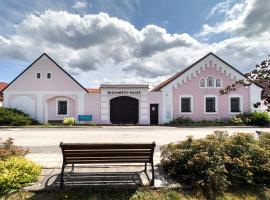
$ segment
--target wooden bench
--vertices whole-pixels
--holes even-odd
[[[97,144],[69,143],[65,143],[61,142],[60,146],[62,150],[63,157],[63,161],[61,173],[60,188],[62,189],[64,185],[64,170],[67,165],[72,165],[72,172],[74,169],[74,165],[77,164],[97,164],[97,163],[101,164],[106,163],[144,163],[144,171],[152,187],[154,184],[154,167],[153,158],[154,150],[156,145],[155,142],[148,144],[119,144],[115,143]],[[151,164],[152,174],[151,181],[147,172],[147,164]]]

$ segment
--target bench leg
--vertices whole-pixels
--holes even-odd
[[[150,178],[147,172],[147,163],[145,163],[145,167],[144,172],[146,175],[149,182],[150,180]]]
[[[144,171],[147,172],[147,163],[145,163],[145,167]]]
[[[63,189],[64,185],[64,167],[65,167],[64,163],[63,163],[61,171],[61,176],[60,185],[60,189]]]
[[[154,186],[154,164],[152,160],[151,164],[152,172],[152,178],[150,184],[150,186]]]
[[[72,169],[71,167],[72,174],[74,171],[74,164],[72,164]]]

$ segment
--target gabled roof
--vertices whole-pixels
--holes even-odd
[[[178,72],[174,75],[168,79],[158,85],[151,90],[152,91],[159,91],[164,87],[176,79],[189,70],[193,67],[198,63],[200,62],[210,55],[211,55],[218,59],[227,65],[235,71],[242,75],[243,77],[247,77],[244,74],[232,66],[222,59],[213,53],[211,52],[209,53],[208,54],[204,56],[200,59],[189,66],[181,71]]]
[[[67,75],[78,85],[86,92],[88,93],[88,91],[78,82],[68,73],[55,61],[49,56],[45,53],[44,53],[40,56],[31,64],[23,71],[12,81],[8,84],[9,85],[5,87],[2,91],[3,92],[11,85],[21,76],[35,64],[38,60],[44,56],[45,56],[51,60],[57,67]]]

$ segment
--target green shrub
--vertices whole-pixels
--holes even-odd
[[[237,125],[239,125],[244,124],[244,123],[240,117],[235,116],[231,119],[231,123]]]
[[[193,122],[191,118],[185,117],[179,117],[175,119],[173,119],[170,123],[170,124],[175,125],[189,125],[193,124]]]
[[[242,121],[245,124],[250,125],[265,126],[270,124],[270,117],[268,113],[269,112],[253,112],[251,113],[242,113],[238,115],[237,115],[232,119],[232,123],[234,118],[240,120],[238,121]]]
[[[74,119],[76,118],[70,117],[66,117],[65,119],[64,117],[63,124],[71,126],[74,125],[76,120]]]
[[[251,114],[251,123],[255,125],[262,126],[269,125],[270,123],[270,117],[268,112],[254,112],[252,113]]]
[[[226,150],[226,155],[230,158],[226,163],[226,168],[229,173],[227,178],[232,182],[234,187],[248,186],[265,185],[263,184],[270,185],[270,152],[262,146],[260,145],[260,141],[255,139],[253,135],[245,133],[239,133],[229,137],[228,137],[224,145]]]
[[[0,110],[0,126],[18,126],[33,125],[38,124],[38,122],[30,117],[30,116],[26,114],[19,110],[10,108],[5,108],[1,107]]]
[[[215,199],[217,195],[225,191],[230,187],[251,186],[261,184],[270,185],[270,152],[261,145],[259,141],[255,139],[252,135],[239,133],[229,137],[225,132],[216,132],[212,135],[208,135],[205,139],[193,139],[192,137],[188,137],[188,139],[177,144],[170,144],[166,145],[161,148],[161,162],[165,169],[171,177],[181,183],[186,183],[198,188],[204,192],[208,197],[210,199]]]
[[[38,178],[41,172],[41,167],[33,162],[26,159],[27,158],[19,157],[11,157],[3,161],[2,159],[0,162],[0,189],[1,193],[5,193],[16,190],[29,184],[30,183],[37,181]]]
[[[8,138],[8,139],[4,141],[5,140],[0,139],[0,160],[6,159],[7,158],[11,156],[23,156],[27,154],[28,152],[28,150],[21,147],[15,146],[12,138]]]
[[[259,136],[259,142],[261,146],[269,151],[270,151],[270,132],[262,132]]]

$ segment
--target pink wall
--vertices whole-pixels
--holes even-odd
[[[93,122],[99,124],[97,123],[101,123],[100,118],[100,111],[101,113],[100,104],[100,93],[87,93],[85,96],[85,112],[84,114],[88,115],[92,115],[93,119]]]
[[[7,88],[7,91],[29,91],[85,91],[66,74],[53,63],[50,59],[45,56],[44,56],[40,59],[21,76],[12,84]],[[41,73],[41,79],[36,79],[36,73]],[[52,76],[51,79],[47,79],[47,73],[51,73]]]
[[[77,110],[75,100],[71,98],[67,97],[54,97],[47,100],[48,104],[48,120],[62,120],[66,117],[72,117],[77,118],[77,114],[76,116]],[[68,115],[66,116],[58,116],[57,113],[57,102],[58,98],[60,100],[67,100],[68,104]]]
[[[229,76],[227,76],[214,68],[207,68],[203,72],[175,89],[174,88],[173,95],[173,117],[175,118],[180,116],[189,117],[195,120],[204,120],[225,119],[230,118],[234,115],[229,114],[229,95],[219,95],[219,91],[221,88],[199,88],[199,82],[201,78],[205,78],[210,75],[214,76],[216,78],[220,78],[222,81],[222,87],[226,87],[234,82]],[[204,114],[204,95],[211,95],[218,95],[218,114]],[[179,106],[180,102],[179,97],[181,95],[193,95],[193,114],[179,114]],[[237,94],[242,95],[243,103],[243,112],[250,112],[250,88],[243,88],[230,94]]]

